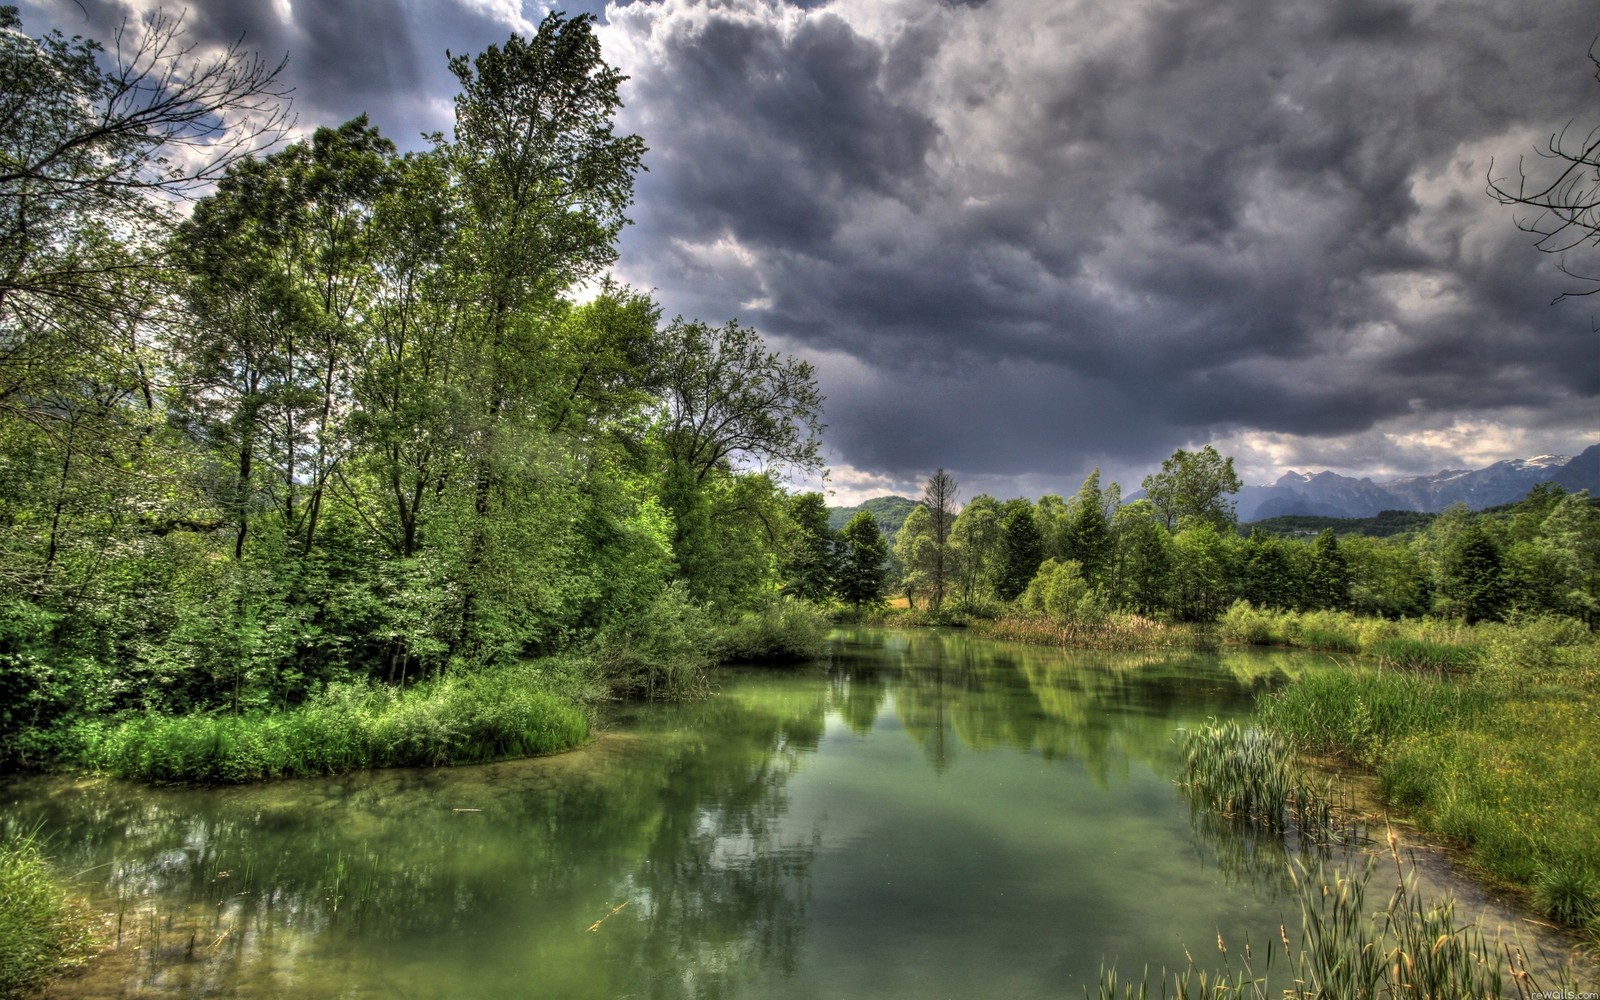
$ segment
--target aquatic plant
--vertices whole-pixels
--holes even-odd
[[[1280,736],[1256,726],[1241,726],[1237,721],[1210,724],[1186,733],[1182,740],[1183,784],[1192,796],[1217,813],[1247,824],[1276,831],[1291,828],[1316,839],[1327,836],[1333,827],[1331,779],[1316,779],[1295,763],[1290,744]]]

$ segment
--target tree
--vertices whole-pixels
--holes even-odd
[[[789,497],[786,504],[789,527],[786,540],[782,572],[785,592],[807,600],[822,601],[832,592],[836,570],[836,540],[829,526],[826,499],[821,493],[809,492]]]
[[[1043,548],[1042,537],[1033,514],[1032,504],[1025,499],[1017,499],[1004,504],[1005,513],[1001,523],[1001,559],[996,581],[996,592],[1002,600],[1013,601],[1023,593],[1043,562]]]
[[[922,504],[929,513],[930,538],[933,544],[930,555],[929,575],[932,609],[936,612],[941,608],[948,583],[949,571],[949,534],[956,515],[956,504],[959,488],[952,476],[941,467],[924,483]]]
[[[1049,559],[1044,562],[1019,599],[1023,608],[1030,613],[1041,615],[1063,622],[1088,620],[1097,616],[1098,609],[1090,583],[1083,575],[1082,566],[1075,560],[1060,561]]]
[[[839,533],[840,552],[835,587],[839,598],[857,607],[875,603],[881,599],[886,578],[887,544],[873,515],[868,511],[859,511]]]
[[[1289,548],[1295,544],[1256,528],[1243,546],[1240,585],[1240,596],[1256,607],[1284,610],[1296,609],[1301,603],[1302,581],[1295,572]]]
[[[235,45],[214,56],[202,56],[181,37],[182,19],[156,12],[135,29],[120,28],[110,55],[97,42],[54,32],[37,39],[23,35],[16,6],[0,6],[0,325],[9,328],[22,317],[49,326],[54,309],[109,313],[121,310],[112,279],[129,270],[148,270],[160,263],[153,247],[175,218],[170,202],[218,180],[229,167],[279,140],[289,125],[286,87],[277,79],[285,63],[269,64]],[[107,237],[139,243],[138,253],[108,253]]]
[[[715,329],[700,321],[686,322],[680,316],[666,329],[656,358],[665,398],[658,431],[670,463],[684,468],[697,483],[717,470],[748,462],[760,466],[788,466],[807,472],[820,468],[821,396],[811,364],[767,350],[757,331],[732,322]]]
[[[1448,614],[1473,622],[1498,619],[1504,611],[1506,594],[1502,573],[1502,560],[1499,546],[1478,520],[1472,520],[1457,536],[1445,563],[1445,576],[1441,590],[1443,601],[1441,610]]]
[[[930,588],[931,568],[935,558],[931,524],[932,518],[926,506],[919,503],[907,516],[896,536],[893,553],[900,566],[901,578],[900,585],[911,609],[915,610],[917,594]]]
[[[1001,510],[997,500],[981,493],[965,505],[951,526],[950,543],[963,602],[970,605],[981,592],[986,592],[991,585],[999,550]]]
[[[1112,520],[1113,551],[1110,578],[1112,593],[1117,606],[1153,614],[1164,608],[1174,560],[1172,538],[1157,517],[1154,506],[1147,498],[1119,507]]]
[[[1600,273],[1574,269],[1566,260],[1567,253],[1586,247],[1600,249],[1600,126],[1591,129],[1579,140],[1567,127],[1553,134],[1537,155],[1552,162],[1555,172],[1535,181],[1527,173],[1525,160],[1519,157],[1516,180],[1497,179],[1493,160],[1488,171],[1488,194],[1502,204],[1533,209],[1536,214],[1515,220],[1518,228],[1537,237],[1533,245],[1539,250],[1563,258],[1557,263],[1558,270],[1579,282],[1579,289],[1560,293],[1555,301],[1571,296],[1585,296],[1600,293]],[[1600,81],[1600,58],[1592,45],[1588,56],[1596,68],[1596,78]]]
[[[1232,457],[1224,458],[1210,444],[1193,454],[1180,448],[1162,464],[1161,472],[1144,478],[1142,486],[1168,531],[1183,527],[1190,521],[1206,522],[1219,532],[1228,531],[1235,522],[1233,502],[1226,497],[1241,490],[1242,484],[1234,471]]]
[[[1094,585],[1103,584],[1111,552],[1110,517],[1120,499],[1120,491],[1114,483],[1110,491],[1102,489],[1100,483],[1100,471],[1097,467],[1086,479],[1070,503],[1064,549],[1066,558],[1080,563],[1083,575]]]
[[[1326,528],[1319,534],[1313,545],[1309,569],[1305,579],[1303,591],[1305,603],[1311,609],[1343,610],[1349,607],[1351,596],[1351,576],[1347,560],[1343,554],[1338,540],[1331,528]]]

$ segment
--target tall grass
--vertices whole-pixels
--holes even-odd
[[[1219,618],[1216,627],[1218,636],[1225,641],[1259,645],[1283,645],[1340,653],[1369,655],[1384,665],[1404,668],[1461,671],[1471,669],[1481,660],[1483,648],[1494,626],[1470,626],[1454,621],[1428,619],[1396,621],[1361,617],[1346,612],[1328,611],[1302,612],[1253,607],[1249,601],[1238,600]]]
[[[1340,670],[1309,674],[1259,702],[1258,720],[1300,751],[1346,760],[1373,771],[1386,802],[1410,814],[1419,824],[1466,847],[1470,860],[1487,874],[1526,887],[1531,903],[1550,919],[1600,935],[1600,725],[1600,650],[1591,639],[1572,643],[1573,629],[1538,623],[1496,626],[1481,631],[1484,653],[1472,673],[1464,676],[1389,670]]]
[[[152,782],[216,784],[335,773],[370,767],[458,764],[558,752],[575,746],[589,735],[587,713],[570,701],[543,689],[547,682],[540,664],[534,663],[474,673],[462,672],[406,690],[364,685],[337,685],[305,706],[275,714],[163,716],[153,715],[113,724],[89,724],[80,728],[82,763],[104,772]]]
[[[71,900],[59,884],[34,835],[26,835],[0,841],[0,997],[20,996],[36,988],[52,976],[83,961],[93,945],[91,918],[83,906]]]
[[[1194,798],[1222,816],[1272,831],[1294,830],[1313,839],[1323,839],[1333,830],[1331,778],[1315,779],[1295,762],[1288,741],[1257,726],[1244,727],[1232,720],[1209,724],[1186,734],[1181,747],[1184,769],[1182,782]]]

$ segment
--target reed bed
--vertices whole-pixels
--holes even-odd
[[[1219,814],[1242,823],[1275,832],[1292,829],[1311,839],[1325,839],[1334,829],[1332,780],[1314,777],[1296,763],[1289,741],[1256,725],[1247,727],[1233,721],[1212,723],[1187,733],[1182,741],[1183,783],[1193,799]]]

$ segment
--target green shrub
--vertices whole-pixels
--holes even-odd
[[[662,589],[640,613],[608,624],[595,642],[593,657],[605,677],[618,689],[652,698],[679,698],[701,693],[706,687],[706,672],[716,659],[717,639],[707,609],[692,600],[683,581],[675,581]]]
[[[720,631],[719,658],[724,661],[742,661],[795,662],[815,659],[822,655],[831,621],[824,610],[806,600],[775,600],[760,611],[744,613]]]

